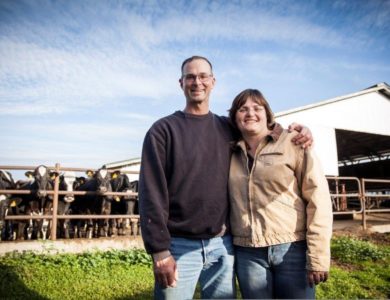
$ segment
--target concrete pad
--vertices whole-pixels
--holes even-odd
[[[95,251],[120,250],[129,250],[134,248],[143,249],[143,244],[142,239],[139,235],[135,237],[124,237],[106,238],[84,239],[59,240],[55,241],[48,240],[18,241],[11,242],[5,241],[0,242],[0,257],[7,253],[17,251],[15,252],[31,251],[35,253],[50,254],[73,253],[91,252]]]

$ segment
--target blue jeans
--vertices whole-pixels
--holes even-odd
[[[233,299],[236,295],[234,277],[234,249],[231,236],[230,236],[219,237],[208,239],[198,239],[172,238],[170,250],[177,263],[178,275],[178,279],[176,287],[163,288],[156,284],[154,293],[155,299],[193,299],[198,280],[201,288],[201,297],[204,299]]]
[[[269,299],[273,298],[284,299],[315,299],[315,289],[310,287],[307,280],[306,259],[307,246],[306,241],[297,241],[299,242],[287,243],[266,247],[254,248],[256,247],[243,247],[235,246],[236,256],[236,270],[242,297],[246,299]]]

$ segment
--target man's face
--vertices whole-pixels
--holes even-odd
[[[205,60],[201,59],[196,59],[184,65],[182,77],[179,81],[182,88],[188,104],[199,104],[203,102],[208,102],[210,93],[213,88],[215,83],[215,79],[212,74],[210,66]]]

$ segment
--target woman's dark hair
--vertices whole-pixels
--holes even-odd
[[[239,109],[245,104],[248,99],[250,99],[255,102],[264,107],[266,111],[267,123],[267,128],[272,129],[275,122],[273,113],[268,103],[260,91],[256,89],[246,89],[240,93],[235,97],[229,110],[229,116],[233,125],[237,128],[236,119],[236,114]]]

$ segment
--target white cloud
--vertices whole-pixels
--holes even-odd
[[[184,100],[177,81],[182,60],[193,54],[205,55],[211,59],[216,70],[217,84],[212,96],[211,106],[224,115],[234,96],[245,87],[266,88],[275,94],[269,99],[288,99],[302,95],[309,99],[323,99],[318,89],[332,87],[329,93],[336,97],[335,82],[338,86],[354,83],[361,88],[374,84],[370,79],[388,75],[388,62],[374,56],[389,47],[388,27],[389,1],[332,1],[249,1],[117,1],[46,1],[42,0],[10,1],[0,1],[0,124],[5,130],[2,135],[0,161],[10,162],[47,161],[95,166],[102,163],[138,156],[144,133],[158,116],[183,107]],[[383,77],[379,81],[390,81]],[[309,88],[313,82],[316,88]]]

